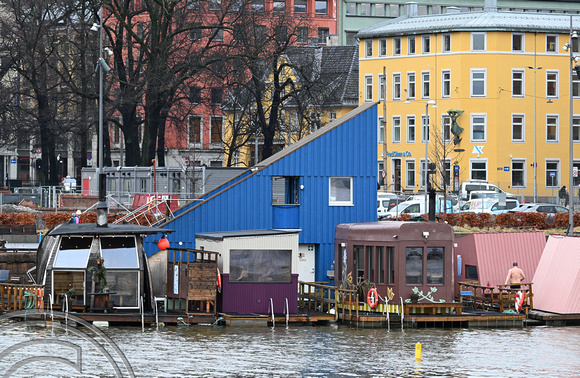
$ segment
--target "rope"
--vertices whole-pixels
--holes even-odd
[[[35,305],[35,301],[34,299],[35,295],[27,291],[24,292],[25,314],[25,322],[26,320],[27,313],[35,308],[34,303]]]
[[[182,324],[186,326],[189,326],[189,324],[185,322],[184,321],[182,317],[178,317],[177,320],[178,321]]]
[[[504,310],[503,313],[508,314],[519,314],[519,312],[517,312],[511,309],[507,309],[509,310]]]

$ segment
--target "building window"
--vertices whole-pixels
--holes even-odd
[[[365,75],[365,102],[371,102],[373,98],[373,79],[372,75]]]
[[[407,142],[410,143],[415,143],[416,138],[415,133],[415,117],[413,116],[408,116],[407,119]]]
[[[369,3],[360,3],[361,16],[370,16],[371,14],[371,4]]]
[[[385,100],[386,88],[386,84],[385,77],[383,74],[379,74],[379,101],[381,101]]]
[[[223,29],[221,28],[212,28],[212,41],[217,42],[223,41]]]
[[[190,31],[190,40],[195,41],[200,41],[202,37],[202,31],[201,24],[194,24],[191,30]]]
[[[329,206],[348,206],[353,205],[352,180],[352,177],[329,177]]]
[[[415,53],[416,46],[415,45],[416,39],[415,41],[415,36],[409,36],[408,38],[407,36],[408,44],[408,50],[407,54],[410,55],[414,55]]]
[[[557,35],[546,35],[546,52],[553,52],[553,53],[557,52]]]
[[[472,129],[471,140],[473,142],[486,142],[486,114],[471,114],[471,131]]]
[[[393,76],[393,100],[400,100],[401,98],[401,77],[400,73],[394,73]]]
[[[512,51],[517,52],[523,52],[524,50],[524,35],[519,33],[513,33],[512,36]]]
[[[351,3],[353,2],[346,4],[346,14],[349,15],[356,15],[356,3]]]
[[[223,121],[222,117],[211,117],[210,124],[211,124],[210,133],[210,139],[211,143],[221,143],[222,141],[222,127]]]
[[[209,0],[208,5],[209,3],[209,10],[221,10],[221,0]]]
[[[422,72],[422,98],[427,100],[430,96],[430,72],[426,71],[428,72]]]
[[[315,14],[327,14],[327,1],[325,0],[316,0],[315,3]]]
[[[401,141],[401,121],[399,116],[394,116],[392,120],[392,125],[393,129],[392,134],[393,135],[392,140],[393,143],[400,143]]]
[[[556,115],[548,115],[546,119],[546,141],[549,142],[558,142],[558,116]]]
[[[368,57],[372,57],[373,53],[373,40],[371,39],[367,39],[365,42],[365,56]]]
[[[401,38],[399,37],[394,37],[393,40],[393,55],[397,56],[400,55],[401,55]]]
[[[471,35],[471,51],[486,51],[486,33],[484,32],[472,32]]]
[[[525,140],[524,115],[522,114],[515,114],[513,115],[512,116],[512,142],[524,142]]]
[[[407,99],[414,99],[415,97],[415,74],[414,72],[410,72],[408,73],[407,74]]]
[[[384,132],[385,130],[384,119],[383,117],[379,117],[378,127],[378,140],[379,144],[384,144],[384,136],[385,138]]]
[[[318,28],[318,36],[319,44],[325,44],[327,43],[327,39],[329,36],[329,29],[327,28]]]
[[[442,172],[442,176],[440,178],[442,187],[449,188],[451,187],[451,161],[448,159],[441,159],[440,163],[441,165],[440,172]]]
[[[546,177],[545,186],[548,188],[559,188],[559,160],[546,160]]]
[[[337,113],[335,112],[329,112],[329,122],[331,122],[337,119]]]
[[[384,17],[385,15],[385,5],[383,4],[375,4],[375,16],[378,17]]]
[[[217,105],[221,104],[223,100],[223,89],[221,88],[211,88],[211,103]]]
[[[282,45],[286,43],[287,39],[287,30],[286,26],[277,26],[275,30],[276,40],[278,43]]]
[[[512,70],[512,97],[524,97],[524,71],[522,70]]]
[[[471,97],[486,97],[486,69],[471,69]]]
[[[263,0],[252,0],[252,7],[253,11],[260,12],[264,12],[265,10],[265,1]]]
[[[201,102],[201,90],[199,87],[195,86],[190,86],[189,89],[189,100],[190,104],[200,104]]]
[[[398,4],[389,4],[391,5],[387,5],[388,16],[391,17],[400,17],[399,6]]]
[[[421,188],[425,188],[426,186],[426,173],[428,168],[428,164],[429,160],[425,161],[425,159],[421,159],[420,162],[420,181],[421,179],[420,186]]]
[[[525,160],[519,159],[513,159],[512,161],[511,187],[524,188],[525,186],[525,171],[526,167]]]
[[[423,285],[423,247],[406,247],[406,264],[405,271],[406,277],[405,281],[406,285]]]
[[[430,53],[430,36],[428,35],[424,35],[422,38],[422,52],[423,54],[427,54]]]
[[[470,159],[470,179],[475,180],[487,180],[487,159]]]
[[[299,27],[297,30],[297,43],[300,44],[307,44],[308,42],[308,27]]]
[[[442,97],[445,98],[449,98],[450,96],[450,90],[451,86],[450,77],[450,70],[443,70],[442,73]]]
[[[307,0],[294,0],[294,13],[301,13],[303,14],[307,13]]]
[[[406,187],[410,188],[414,188],[415,186],[415,161],[413,160],[406,160]]]
[[[572,77],[573,83],[572,89],[573,97],[576,99],[580,97],[580,79],[577,74],[576,71],[577,70],[572,70]]]
[[[278,13],[282,13],[286,12],[286,4],[285,0],[279,1],[281,0],[274,0],[273,3],[273,11]]]
[[[580,117],[578,116],[574,116],[573,119],[573,141],[576,143],[580,142]]]
[[[387,54],[387,40],[385,39],[379,39],[379,56],[386,56]]]
[[[450,42],[451,37],[450,34],[443,34],[442,45],[442,52],[446,53],[451,51],[450,45],[451,41]]]
[[[421,117],[422,125],[422,129],[421,142],[424,143],[427,141],[430,141],[430,120],[429,115],[422,115]]]
[[[246,40],[246,32],[245,25],[234,25],[233,30],[233,40],[236,41],[240,41],[245,42]]]
[[[358,40],[357,42],[356,36],[357,32],[347,31],[346,32],[346,45],[350,46],[357,45],[358,45]]]
[[[451,140],[451,120],[450,116],[446,115],[442,115],[442,142],[445,143],[449,143]]]
[[[444,247],[427,247],[426,275],[426,285],[440,285],[444,284],[445,251]]]
[[[547,71],[546,74],[546,86],[547,84],[546,91],[547,97],[557,98],[558,96],[558,72],[556,71]]]
[[[201,116],[193,116],[189,115],[188,118],[188,144],[198,144],[202,142],[202,127],[201,129],[202,120]]]

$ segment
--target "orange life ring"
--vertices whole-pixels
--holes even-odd
[[[525,298],[525,292],[523,291],[518,291],[515,298],[515,308],[517,312],[520,312],[523,306]]]
[[[219,292],[221,292],[221,275],[218,267],[217,269],[217,283],[216,285]]]
[[[376,308],[378,304],[379,296],[377,290],[374,288],[370,288],[372,289],[369,289],[367,297],[367,303],[371,309],[375,309]]]

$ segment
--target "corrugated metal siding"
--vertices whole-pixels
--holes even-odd
[[[560,314],[576,314],[580,313],[580,297],[578,293],[580,289],[580,237],[559,236],[550,236],[533,278],[534,308],[540,310]]]
[[[300,195],[300,243],[318,244],[315,280],[327,280],[326,274],[333,264],[334,227],[339,223],[376,221],[376,182],[377,106],[366,104],[346,115],[344,122],[334,121],[330,130],[319,129],[320,135],[312,135],[307,143],[287,154],[282,151],[279,159],[269,159],[270,163],[246,179],[240,179],[226,190],[217,194],[202,204],[192,205],[164,226],[177,231],[168,237],[171,243],[182,242],[181,248],[195,248],[195,233],[272,228],[272,176],[300,176],[300,184],[305,186]],[[330,176],[353,176],[353,206],[328,206],[328,180]],[[156,252],[156,246],[148,239],[147,248],[148,256]]]
[[[485,285],[489,284],[493,287],[504,283],[509,269],[513,267],[513,262],[518,262],[518,266],[523,270],[528,282],[530,282],[536,270],[546,243],[545,235],[543,231],[533,232],[495,233],[478,233],[467,235],[457,239],[458,245],[455,255],[462,255],[463,263],[463,272],[465,264],[476,265],[478,269],[479,284]],[[459,278],[459,282],[465,279]]]

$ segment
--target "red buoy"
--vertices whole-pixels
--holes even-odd
[[[169,249],[170,244],[168,240],[164,235],[159,241],[158,244],[159,249],[162,250],[166,250],[168,247]]]

